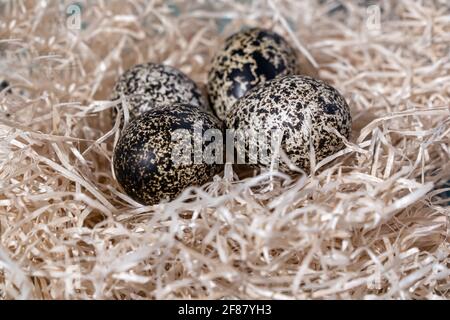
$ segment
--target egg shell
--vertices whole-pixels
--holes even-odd
[[[236,101],[241,97],[250,89],[260,84],[279,76],[294,74],[298,73],[297,60],[296,53],[289,43],[276,33],[271,31],[258,28],[252,28],[235,33],[225,40],[224,48],[218,52],[213,59],[211,67],[208,75],[208,82],[207,87],[210,104],[212,108],[220,119],[225,119],[227,112]]]
[[[136,65],[124,72],[118,79],[113,90],[111,98],[115,100],[123,96],[129,109],[130,119],[132,119],[147,111],[159,106],[181,103],[189,104],[193,106],[197,106],[206,111],[210,111],[208,104],[195,82],[182,72],[175,68],[167,65],[152,63],[145,63]],[[113,110],[113,119],[117,115]]]
[[[253,162],[261,167],[269,167],[270,163],[261,158],[256,159],[253,153],[249,152],[251,145],[265,146],[261,141],[267,141],[269,147],[275,131],[282,132],[281,147],[292,163],[305,170],[310,169],[310,140],[314,148],[316,162],[317,162],[345,147],[343,141],[337,134],[326,130],[335,128],[345,138],[350,137],[352,121],[349,108],[343,96],[334,88],[325,82],[310,77],[297,75],[276,78],[257,87],[250,91],[235,104],[228,114],[226,121],[227,127],[242,133],[241,137],[246,136],[246,142],[240,145],[240,152],[246,153],[247,161]],[[285,172],[291,173],[287,163],[281,159],[278,168]],[[256,132],[257,136],[248,135],[249,131]],[[273,153],[269,149],[269,160]]]
[[[138,202],[149,205],[158,203],[162,200],[172,200],[187,187],[204,184],[222,169],[223,165],[219,163],[208,163],[204,161],[188,163],[173,161],[172,154],[174,146],[172,139],[178,129],[185,129],[194,134],[195,130],[203,133],[209,129],[216,129],[223,133],[223,123],[212,114],[188,104],[177,104],[163,106],[149,111],[135,118],[123,131],[114,151],[113,164],[116,179],[128,195]],[[192,152],[188,156],[193,156],[196,149],[192,148]],[[209,143],[205,142],[203,148]]]

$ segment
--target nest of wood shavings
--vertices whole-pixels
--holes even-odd
[[[0,96],[0,298],[61,299],[245,299],[445,299],[450,297],[449,207],[444,195],[450,188],[444,184],[450,179],[450,9],[446,0],[356,1],[140,1],[77,1],[81,14],[80,29],[67,28],[69,1],[1,1],[0,6],[0,77],[5,81]],[[119,74],[134,64],[150,61],[177,66],[204,88],[209,62],[225,37],[245,26],[260,26],[276,30],[298,50],[304,72],[328,81],[344,94],[352,110],[354,129],[345,149],[317,164],[305,175],[291,177],[281,174],[256,173],[241,175],[230,164],[208,184],[187,190],[173,202],[152,206],[140,206],[123,193],[111,173],[111,154],[118,137],[118,125],[112,126],[111,112],[117,103],[108,101],[115,80]]]

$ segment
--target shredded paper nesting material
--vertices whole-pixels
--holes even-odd
[[[450,4],[447,0],[351,1],[244,0],[238,1],[105,1],[9,0],[0,2],[0,79],[3,89],[0,94],[0,299],[429,299],[450,299],[449,189],[450,169]],[[291,176],[275,172],[241,172],[230,164],[208,184],[187,189],[175,201],[143,207],[129,198],[115,181],[111,168],[112,151],[119,135],[120,121],[111,121],[111,113],[118,101],[108,101],[115,81],[122,72],[137,63],[154,62],[176,66],[204,88],[211,59],[226,37],[242,28],[256,26],[271,29],[283,35],[298,52],[303,72],[331,83],[345,96],[353,116],[353,131],[343,150],[316,164],[304,175]]]

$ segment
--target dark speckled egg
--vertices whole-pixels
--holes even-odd
[[[172,105],[176,103],[184,103],[199,107],[207,111],[209,110],[207,103],[200,90],[195,83],[195,82],[182,72],[170,66],[161,64],[149,63],[136,65],[125,72],[119,77],[114,88],[111,100],[115,100],[123,96],[128,104],[130,120],[145,112],[162,105]],[[113,114],[114,118],[116,114],[114,110]]]
[[[211,68],[208,75],[208,83],[207,88],[211,106],[215,111],[217,115],[220,119],[225,119],[227,112],[236,101],[241,97],[250,89],[260,84],[279,76],[294,74],[298,73],[296,57],[296,53],[286,40],[276,33],[266,30],[258,28],[252,28],[234,34],[225,40],[225,44],[223,49],[217,53],[213,59]]]
[[[206,182],[222,169],[223,151],[222,139],[223,125],[212,113],[207,112],[188,104],[173,104],[159,107],[146,112],[132,120],[124,130],[114,150],[113,165],[116,178],[127,194],[138,202],[149,205],[158,203],[162,200],[172,200],[183,190],[188,186],[201,185]],[[208,132],[215,138],[200,138]],[[205,151],[209,148],[209,152]]]
[[[332,130],[334,129],[343,137],[348,138],[351,132],[351,117],[349,108],[344,98],[336,89],[324,82],[307,76],[293,75],[275,78],[251,90],[235,104],[228,114],[226,121],[227,127],[236,130],[236,135],[242,139],[243,143],[237,144],[236,151],[244,155],[247,163],[259,165],[261,167],[269,167],[278,145],[283,150],[293,164],[306,170],[310,169],[310,144],[314,148],[316,163],[343,148],[344,144],[341,137]],[[278,164],[281,171],[290,172],[288,165],[282,157]],[[252,152],[256,145],[258,153]]]

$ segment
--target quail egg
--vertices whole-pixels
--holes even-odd
[[[206,100],[193,80],[177,69],[167,65],[153,63],[137,64],[125,72],[119,77],[115,85],[112,96],[113,101],[123,96],[129,108],[130,120],[145,112],[162,105],[170,105],[176,103],[184,103],[199,107],[204,110],[209,110]],[[115,119],[115,110],[113,114]]]
[[[188,104],[172,104],[158,107],[144,113],[132,120],[124,130],[114,150],[113,163],[114,172],[117,180],[127,194],[135,200],[143,204],[152,205],[164,200],[172,200],[187,187],[195,185],[201,185],[205,183],[222,169],[223,155],[223,124],[211,113],[207,112]]]
[[[279,76],[292,74],[296,74],[298,70],[297,68],[296,53],[286,40],[276,33],[271,31],[258,28],[252,28],[235,33],[225,40],[224,48],[217,53],[213,59],[211,68],[208,75],[208,81],[207,88],[211,106],[219,118],[223,120],[231,106],[250,89],[260,84]]]
[[[227,127],[235,130],[235,138],[243,143],[236,143],[236,150],[247,163],[258,165],[262,167],[270,167],[276,159],[281,171],[292,173],[287,162],[283,158],[279,158],[281,152],[275,157],[275,153],[281,149],[293,164],[305,170],[310,169],[310,153],[313,146],[316,162],[317,162],[343,148],[344,144],[340,135],[346,138],[350,136],[352,122],[349,108],[343,96],[334,88],[323,81],[306,76],[296,75],[277,77],[251,90],[234,105],[228,114],[226,121]]]

